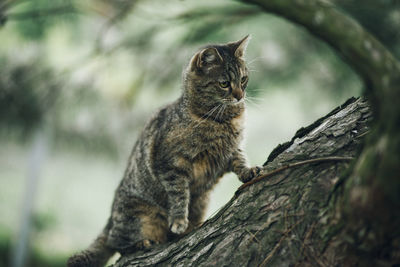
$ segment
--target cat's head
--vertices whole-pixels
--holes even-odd
[[[200,98],[199,101],[214,105],[221,103],[228,105],[235,105],[243,103],[245,92],[248,82],[248,70],[246,66],[244,56],[247,45],[250,38],[247,36],[238,41],[220,45],[210,45],[203,48],[192,57],[187,70],[185,79],[186,85],[185,89],[190,91],[189,94],[194,94]]]

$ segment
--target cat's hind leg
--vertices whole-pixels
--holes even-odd
[[[134,199],[130,198],[128,203],[126,203],[115,205],[112,214],[112,226],[108,234],[107,245],[115,249],[123,254],[148,248],[155,244],[165,243],[167,240],[167,236],[169,231],[168,226],[167,213],[158,207],[148,204],[139,199]]]

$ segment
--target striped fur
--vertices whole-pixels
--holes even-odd
[[[236,173],[241,181],[248,181],[258,174],[259,167],[249,168],[241,148],[243,125],[245,118],[245,105],[243,100],[248,80],[248,72],[243,56],[248,37],[239,41],[222,45],[212,45],[205,47],[193,56],[185,72],[182,96],[171,104],[159,110],[148,123],[133,148],[124,177],[116,191],[109,223],[102,233],[88,249],[70,258],[67,266],[103,266],[106,259],[115,251],[126,253],[165,242],[190,231],[201,224],[207,206],[209,192],[224,173],[232,171]]]

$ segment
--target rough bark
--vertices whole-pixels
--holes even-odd
[[[313,246],[316,242],[323,243],[327,212],[330,208],[330,199],[334,194],[336,186],[342,182],[341,177],[345,172],[350,162],[337,160],[329,160],[290,168],[243,188],[213,217],[207,221],[198,229],[178,241],[156,247],[152,250],[144,253],[140,252],[123,257],[117,262],[116,267],[157,265],[164,266],[254,266],[262,265],[285,266],[306,261],[323,265],[329,265],[329,259],[320,258],[324,246]],[[332,156],[343,157],[356,157],[368,128],[368,123],[371,119],[371,110],[364,99],[351,99],[343,105],[308,127],[300,129],[290,142],[279,146],[273,151],[264,166],[266,173],[289,163],[299,162],[307,159]]]
[[[388,50],[354,20],[340,12],[334,5],[324,1],[316,0],[243,0],[243,2],[253,3],[268,12],[275,13],[303,26],[317,37],[327,42],[349,63],[365,83],[366,93],[374,111],[374,126],[360,155],[336,193],[327,219],[329,223],[325,230],[331,233],[327,239],[328,248],[324,251],[323,255],[328,258],[336,258],[335,264],[371,266],[400,264],[400,196],[400,65]]]
[[[325,1],[313,0],[241,0],[247,3],[255,4],[265,11],[277,14],[303,26],[317,37],[327,42],[348,62],[364,81],[370,106],[363,100],[353,100],[331,114],[308,127],[300,130],[292,140],[273,151],[265,165],[266,170],[276,169],[286,164],[318,157],[337,156],[357,158],[351,164],[336,160],[290,168],[244,188],[215,216],[198,229],[177,242],[158,247],[151,251],[122,257],[116,266],[146,266],[154,264],[180,266],[253,266],[257,265],[288,266],[400,266],[400,175],[400,64],[379,42],[356,22]],[[371,111],[375,114],[372,128],[368,130],[368,122],[372,119]],[[360,141],[366,136],[365,142]]]

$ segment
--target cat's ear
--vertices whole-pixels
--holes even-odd
[[[211,48],[206,48],[197,53],[193,58],[191,62],[191,68],[192,70],[197,69],[209,68],[215,65],[217,65],[221,64],[223,60],[217,49],[213,47],[209,47]]]
[[[239,58],[243,58],[249,41],[250,39],[250,35],[247,35],[242,39],[236,42],[231,43],[229,44],[234,52],[235,57]]]

